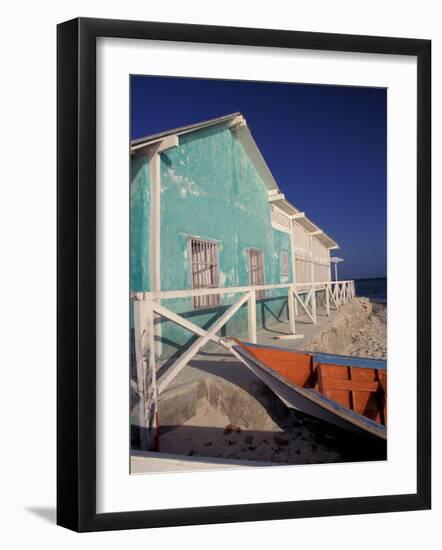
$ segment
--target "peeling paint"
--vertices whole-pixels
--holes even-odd
[[[246,210],[246,206],[243,204],[239,202],[235,202],[235,207],[239,209],[244,211]]]
[[[204,194],[198,186],[190,177],[181,175],[176,173],[173,168],[168,168],[167,171],[168,181],[170,181],[177,185],[180,193],[183,198],[187,197],[188,194],[196,196],[200,196]],[[169,186],[165,185],[162,189],[167,190]]]
[[[218,241],[220,287],[245,286],[249,284],[247,249],[254,248],[264,251],[265,269],[265,283],[270,284],[283,282],[280,273],[280,250],[289,250],[289,277],[291,281],[290,236],[273,228],[271,224],[267,189],[240,143],[229,130],[214,127],[180,137],[180,146],[161,154],[161,290],[179,290],[189,288],[191,279],[188,252],[188,238],[192,237]],[[148,230],[149,226],[149,171],[146,156],[143,167],[136,158],[132,160],[131,205],[131,289],[138,291],[149,290]],[[222,314],[224,308],[239,298],[238,294],[230,293],[221,297],[221,307],[216,310],[192,310],[192,299],[164,300],[164,305],[185,316],[198,325],[205,326]],[[167,355],[189,342],[189,333],[169,322],[163,322],[163,348]],[[257,307],[258,325],[264,323],[268,325],[283,308],[285,297],[266,301],[266,307]],[[244,335],[247,330],[247,307],[243,307],[227,325],[226,334]],[[140,199],[139,188],[146,191],[144,199]],[[269,297],[284,294],[277,291],[268,293]]]

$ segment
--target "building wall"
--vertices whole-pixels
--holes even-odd
[[[130,287],[132,291],[136,292],[147,291],[150,287],[149,256],[149,248],[150,226],[148,222],[150,210],[150,193],[149,170],[148,162],[145,156],[136,157],[131,160],[131,167],[130,202],[131,206],[130,225]]]
[[[312,250],[314,266],[314,278],[315,282],[324,282],[330,280],[330,253],[328,248],[315,236],[313,236],[312,241]]]
[[[295,255],[296,283],[306,283],[311,282],[311,266],[310,243],[310,235],[302,226],[295,221],[293,225],[295,250]]]
[[[311,245],[310,250],[310,235],[301,225],[295,222],[293,225],[294,232],[296,281],[298,283],[308,283],[312,281],[311,265],[313,262],[313,277],[315,282],[325,282],[330,280],[330,254],[328,249],[317,236],[312,236]]]
[[[292,281],[291,265],[290,234],[272,228],[267,189],[233,132],[226,128],[214,127],[180,136],[180,145],[161,154],[161,290],[178,290],[191,288],[191,277],[188,253],[188,240],[192,237],[217,241],[219,245],[219,279],[221,287],[245,286],[249,284],[247,248],[255,248],[264,251],[265,283],[272,284]],[[131,204],[131,287],[133,291],[150,291],[148,244],[149,222],[149,169],[147,157],[135,157],[132,162]],[[210,325],[231,304],[242,296],[230,294],[221,297],[220,307],[207,310],[192,310],[192,299],[162,300],[163,305],[181,314],[200,326]],[[257,326],[267,326],[282,318],[287,318],[286,291],[268,291],[265,299],[257,303]],[[162,321],[163,356],[168,356],[189,344],[194,338],[186,331],[168,321]],[[247,334],[247,308],[245,305],[228,324],[224,332],[230,335],[243,336]],[[281,278],[280,271],[280,250],[289,252],[289,277]]]

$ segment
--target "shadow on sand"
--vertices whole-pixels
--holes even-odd
[[[179,426],[162,426],[160,430],[160,444],[159,451],[178,456],[200,458],[214,458],[269,462],[281,464],[309,464],[374,461],[387,460],[387,442],[362,438],[341,430],[311,417],[304,416],[302,420],[297,416],[286,419],[280,430],[266,431],[243,429],[229,423],[223,428],[218,427],[185,425]],[[138,434],[133,431],[132,450],[139,450]]]

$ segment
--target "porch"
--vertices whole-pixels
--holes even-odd
[[[231,353],[231,341],[219,335],[222,328],[242,307],[247,309],[248,342],[275,345],[295,349],[302,346],[303,342],[331,322],[335,313],[355,296],[354,281],[334,281],[312,283],[267,285],[189,290],[138,293],[134,295],[135,347],[137,374],[137,391],[139,398],[139,422],[141,438],[140,445],[142,449],[155,449],[158,423],[158,397],[168,388],[185,383],[213,370],[222,369],[226,375],[226,366],[232,375],[241,377],[246,369],[237,369],[237,360]],[[223,294],[236,295],[236,301],[225,310],[210,327],[203,328],[167,308],[167,299]],[[155,317],[162,317],[191,332],[197,337],[190,346],[177,356],[160,365],[156,354],[159,338],[159,325],[155,323]],[[256,292],[276,289],[286,292],[287,300],[288,320],[258,330],[256,325],[257,309]],[[182,370],[191,363],[190,369]]]

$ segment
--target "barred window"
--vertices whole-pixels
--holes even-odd
[[[192,280],[192,289],[214,288],[219,286],[218,249],[218,244],[215,242],[196,239],[190,239],[190,256]],[[208,295],[204,296],[193,296],[193,309],[200,309],[216,307],[220,304],[219,295]]]
[[[259,285],[264,285],[264,255],[262,251],[254,249],[248,249],[249,267],[249,273],[250,285],[254,286]],[[256,292],[256,299],[264,299],[266,296],[265,290],[260,290]]]
[[[281,277],[288,277],[289,273],[288,255],[288,251],[281,251],[280,254],[280,273]]]

